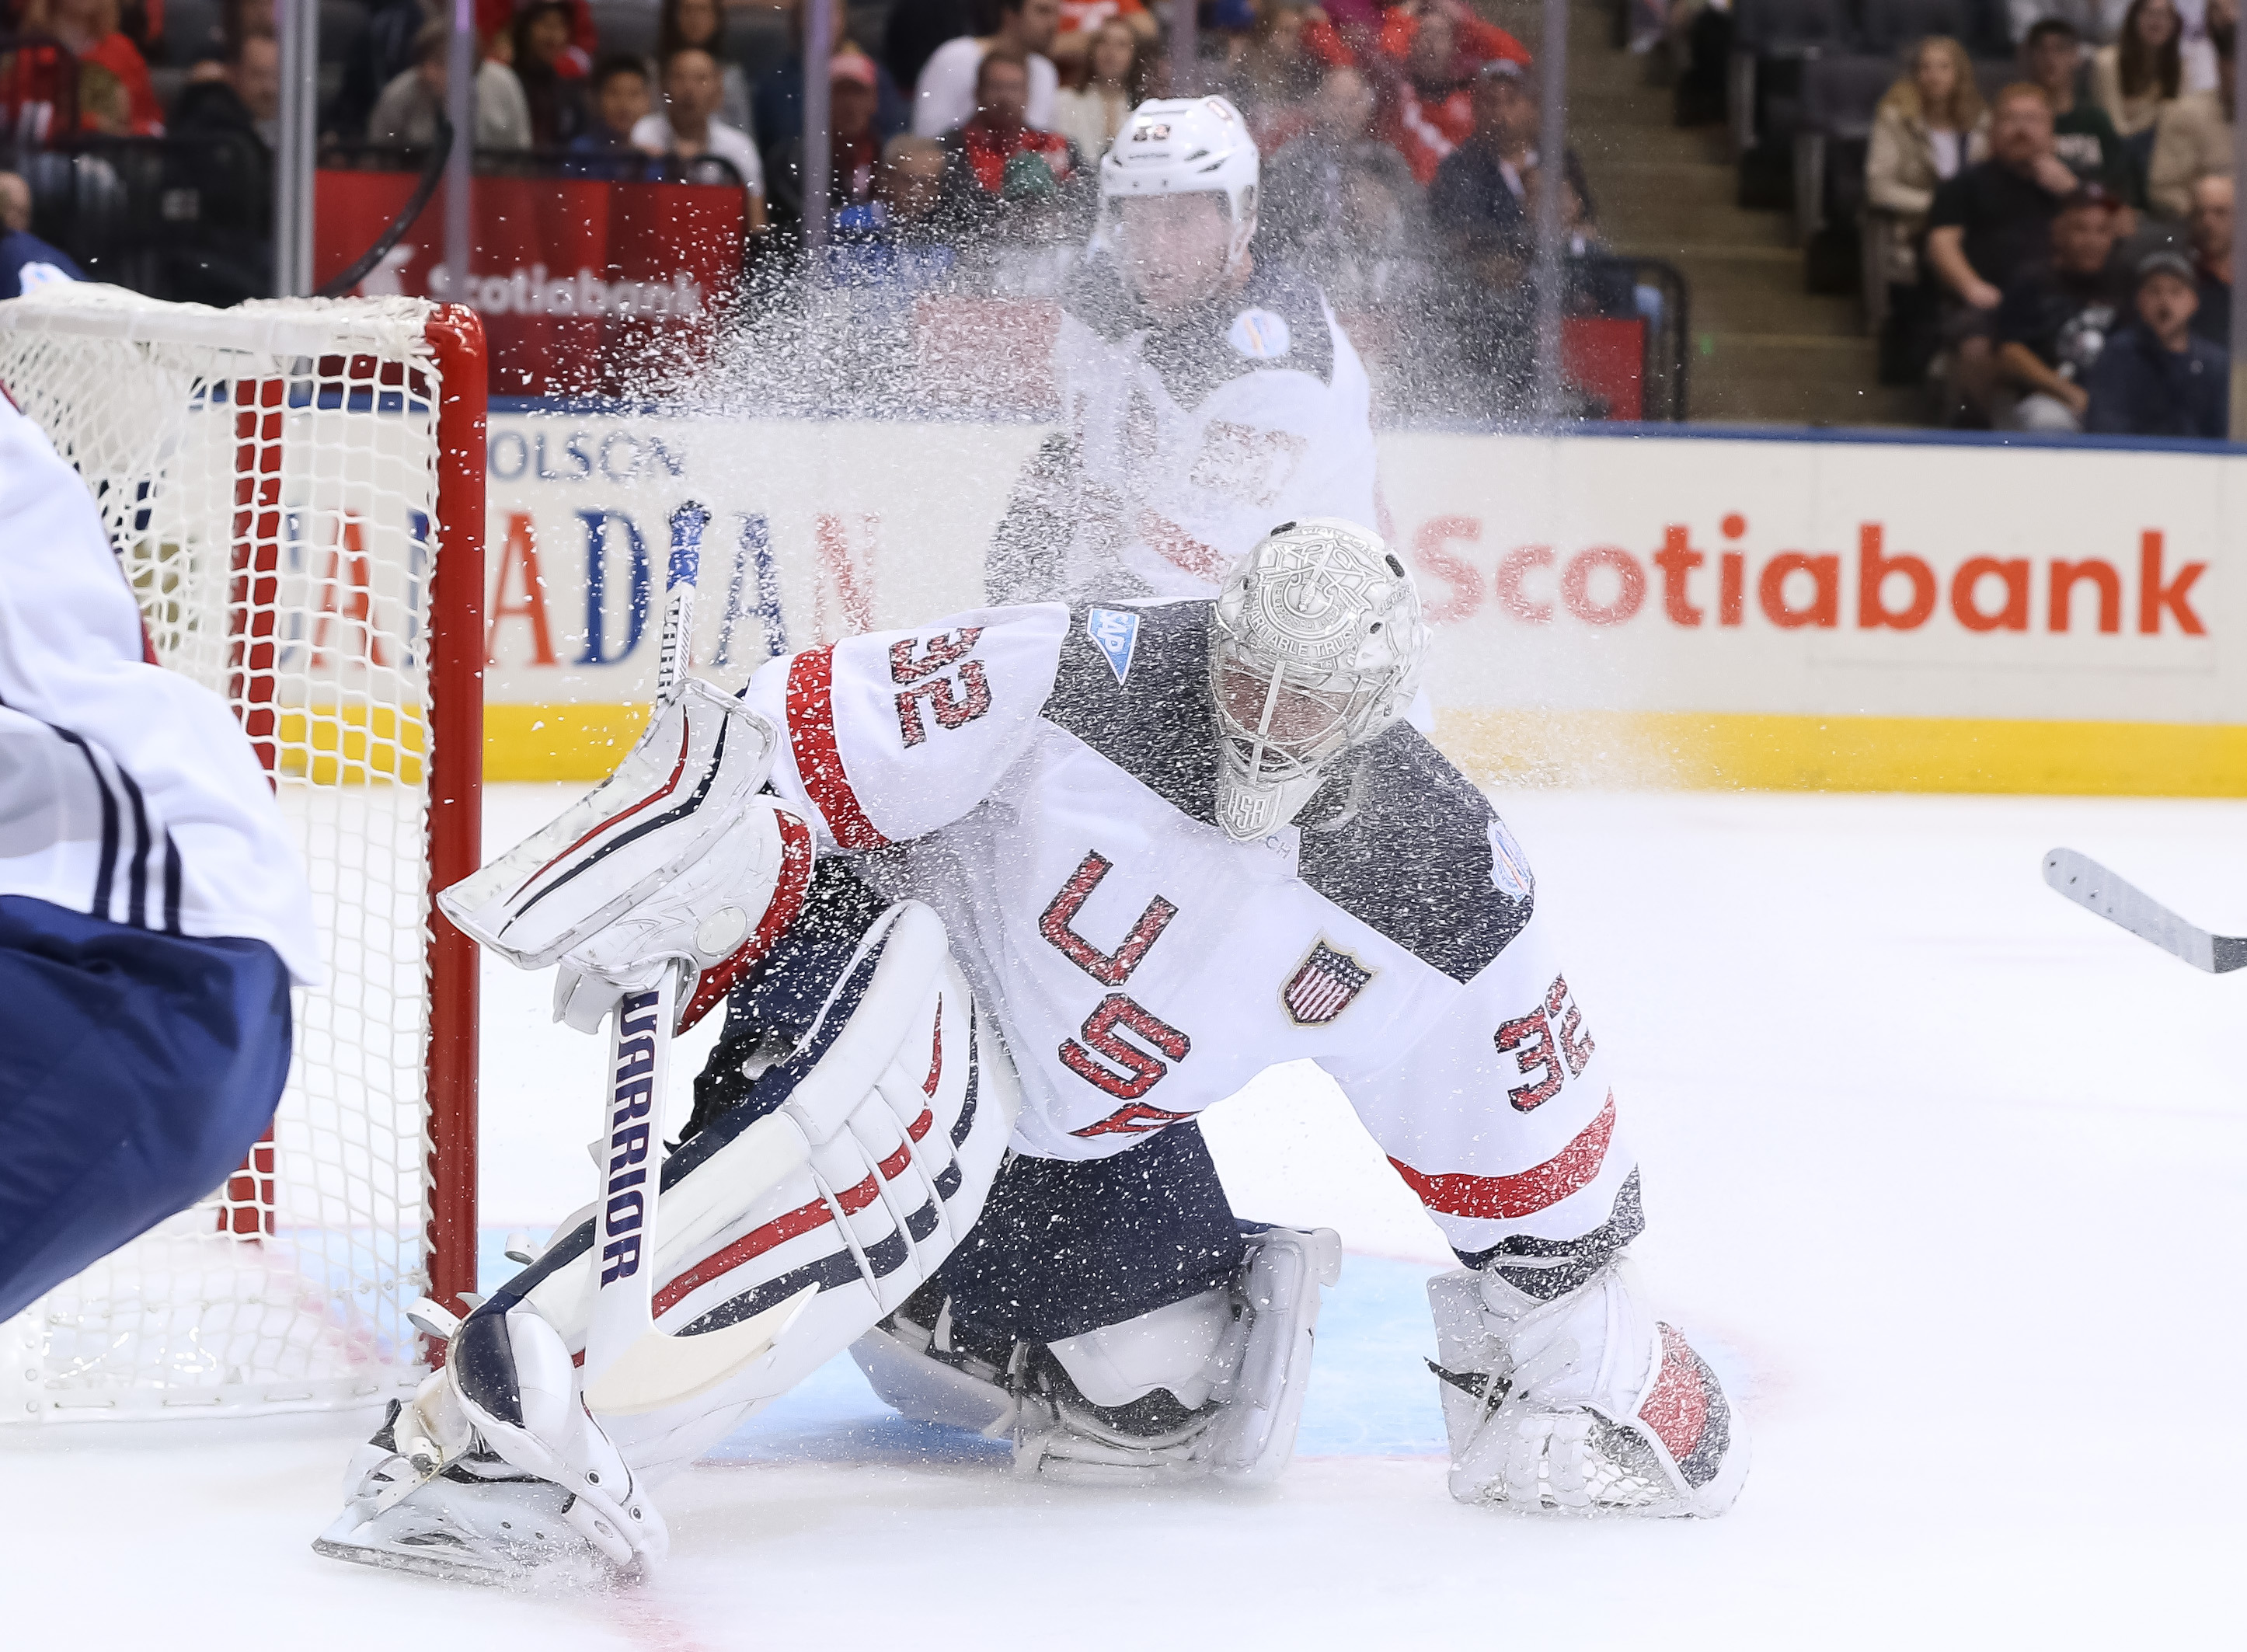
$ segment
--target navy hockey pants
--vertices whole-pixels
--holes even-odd
[[[980,1219],[934,1276],[951,1299],[953,1326],[979,1340],[1049,1341],[1112,1325],[1229,1283],[1245,1259],[1245,1243],[1197,1123],[1185,1120],[1168,1126],[1118,1155],[1090,1162],[1014,1157],[1002,1165]]]
[[[292,1034],[288,973],[277,953],[262,940],[184,938],[120,925],[25,897],[0,896],[0,1321],[14,1314],[54,1286],[221,1184],[270,1122],[285,1081]]]

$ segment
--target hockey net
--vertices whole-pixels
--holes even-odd
[[[0,1327],[0,1420],[50,1422],[318,1409],[372,1400],[415,1382],[428,1356],[406,1312],[425,1291],[452,1305],[475,1284],[475,978],[474,948],[434,914],[429,895],[478,863],[485,376],[481,331],[472,312],[413,300],[278,300],[218,311],[98,286],[54,286],[0,306],[0,382],[85,478],[139,600],[156,659],[228,699],[268,773],[311,877],[326,979],[297,993],[290,1074],[270,1132],[225,1184]]]

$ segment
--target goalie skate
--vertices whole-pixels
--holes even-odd
[[[430,1475],[386,1444],[401,1406],[393,1401],[391,1417],[352,1460],[346,1506],[311,1546],[325,1557],[446,1580],[490,1586],[577,1589],[618,1586],[638,1580],[643,1572],[638,1561],[619,1564],[581,1524],[595,1519],[563,1488],[520,1474],[492,1454],[475,1452]]]

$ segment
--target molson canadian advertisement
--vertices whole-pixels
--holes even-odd
[[[2247,666],[2237,651],[2243,597],[2218,551],[2241,528],[2243,461],[2202,450],[1651,436],[1518,436],[1397,433],[1380,440],[1382,529],[1415,570],[1436,641],[1428,681],[1440,745],[1480,778],[1657,784],[2220,794],[2247,790]],[[633,415],[495,413],[489,446],[489,772],[495,779],[602,775],[645,720],[673,514],[691,501],[704,505],[698,658],[706,672],[734,684],[769,654],[871,628],[912,625],[980,603],[985,550],[1016,472],[1045,433],[1035,426],[783,420],[747,425]]]

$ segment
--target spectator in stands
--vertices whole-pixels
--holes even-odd
[[[886,72],[898,87],[915,88],[928,60],[944,43],[971,34],[973,24],[968,0],[895,0],[885,22],[880,57]]]
[[[685,47],[674,52],[663,65],[664,110],[649,113],[632,128],[632,141],[646,153],[679,163],[683,174],[699,180],[699,170],[691,164],[707,158],[725,161],[748,195],[748,228],[757,231],[765,226],[765,178],[757,147],[748,134],[721,122],[714,115],[724,92],[717,59],[701,47]]]
[[[1364,77],[1353,67],[1328,69],[1309,103],[1310,128],[1271,154],[1263,168],[1258,247],[1301,258],[1320,268],[1323,280],[1355,249],[1373,242],[1375,225],[1359,222],[1360,208],[1385,222],[1394,215],[1379,211],[1381,196],[1396,202],[1397,215],[1417,220],[1421,193],[1401,154],[1372,134],[1376,100]]]
[[[1225,80],[1230,97],[1246,119],[1261,149],[1267,154],[1304,129],[1308,118],[1297,111],[1318,84],[1321,65],[1305,50],[1303,36],[1309,7],[1294,0],[1267,0],[1258,8],[1253,24],[1231,63]]]
[[[2149,160],[2155,125],[2162,108],[2181,95],[2180,22],[2174,0],[2133,0],[2117,42],[2099,48],[2093,58],[2092,78],[2095,97],[2133,154],[2141,176]]]
[[[1545,172],[1536,147],[1541,116],[1521,64],[1501,58],[1483,65],[1475,82],[1475,126],[1471,134],[1439,165],[1428,196],[1429,220],[1447,249],[1494,272],[1529,259],[1536,236],[1536,197]],[[1563,158],[1563,224],[1578,254],[1595,233],[1590,194],[1580,156],[1572,147]]]
[[[2207,175],[2231,176],[2233,159],[2231,121],[2235,79],[2234,28],[2222,24],[2209,30],[2216,58],[2218,85],[2215,91],[2189,92],[2163,108],[2157,122],[2148,174],[2148,199],[2153,212],[2164,218],[2182,218],[2189,210],[2189,186],[2194,180]]]
[[[0,300],[14,298],[51,282],[85,280],[84,273],[67,255],[30,232],[33,200],[25,181],[12,172],[0,171]]]
[[[803,128],[802,5],[795,5],[787,14],[789,51],[757,80],[750,95],[754,125],[752,131],[761,154],[773,154],[789,141],[800,141]],[[910,119],[910,106],[884,67],[877,63],[877,108],[874,128],[882,140],[905,130]],[[839,34],[832,42],[830,54],[856,50],[864,52],[848,31],[848,14],[838,7],[833,18]]]
[[[1431,182],[1437,165],[1474,128],[1474,76],[1480,67],[1492,61],[1510,60],[1527,66],[1530,53],[1512,35],[1447,0],[1410,0],[1389,10],[1381,25],[1376,61],[1383,68],[1376,85],[1383,101],[1384,136],[1404,155],[1421,184]]]
[[[2046,17],[2032,26],[2021,52],[2027,78],[2043,88],[2054,115],[2055,152],[2081,181],[2099,184],[2119,201],[2129,198],[2133,180],[2121,139],[2105,109],[2077,96],[2076,88],[2084,58],[2081,38],[2073,24],[2059,17]]]
[[[998,27],[991,36],[961,38],[946,42],[927,59],[916,88],[911,129],[918,135],[938,138],[968,124],[979,109],[980,60],[992,51],[1006,51],[1027,65],[1028,97],[1023,118],[1028,129],[1050,132],[1059,79],[1054,64],[1044,55],[1056,33],[1061,0],[999,0]]]
[[[365,20],[356,51],[345,60],[340,92],[324,118],[324,126],[348,139],[365,136],[371,113],[384,87],[395,77],[412,69],[416,62],[415,38],[426,21],[420,0],[368,0]]]
[[[1998,94],[1992,112],[1989,159],[1964,168],[1937,188],[1929,211],[1926,256],[1942,299],[1941,337],[1950,353],[1950,388],[1975,420],[1987,419],[1994,388],[1992,331],[2005,287],[2024,268],[2046,255],[2050,224],[2061,201],[2078,189],[2080,181],[2053,152],[2052,114],[2040,86],[2015,82]]]
[[[2077,433],[2088,406],[2088,376],[2108,340],[2128,317],[2132,296],[2130,273],[2114,260],[2121,205],[2099,185],[2090,183],[2068,198],[2051,223],[2051,256],[2023,269],[2008,286],[1996,319],[1998,394],[1993,421],[2001,429]]]
[[[959,262],[943,205],[947,160],[946,148],[938,141],[901,133],[885,142],[873,201],[837,214],[835,236],[827,251],[830,276],[851,298],[857,343],[878,345],[883,336],[908,349],[916,299],[949,277]],[[893,393],[893,377],[879,389]]]
[[[751,91],[743,68],[727,56],[724,44],[725,18],[718,0],[663,0],[657,44],[658,60],[667,64],[675,51],[690,45],[706,51],[721,67],[722,94],[717,118],[728,126],[744,133],[753,132]]]
[[[1961,43],[1947,36],[1921,39],[1909,56],[1910,72],[1892,84],[1877,106],[1868,151],[1866,191],[1868,207],[1887,219],[1887,276],[1891,284],[1911,287],[1920,282],[1919,248],[1937,188],[1964,167],[1986,158],[1990,121],[1977,86],[1970,58]]]
[[[826,196],[830,215],[867,206],[873,200],[879,180],[882,140],[876,129],[877,65],[855,45],[832,55],[830,61],[830,184]],[[775,209],[780,215],[800,222],[806,210],[802,169],[802,141],[800,135],[788,140],[771,154],[769,167]]]
[[[277,43],[268,34],[237,35],[231,58],[224,65],[199,65],[174,105],[167,135],[193,146],[183,158],[196,183],[195,235],[166,248],[172,297],[222,307],[273,291],[273,141],[277,136],[280,85]]]
[[[1029,92],[1029,66],[1021,52],[996,45],[984,53],[976,68],[973,116],[941,140],[950,159],[946,189],[951,204],[965,219],[988,215],[1007,199],[1037,200],[1040,195],[1015,162],[1028,155],[1042,164],[1055,185],[1077,183],[1083,165],[1074,146],[1062,134],[1036,127],[1026,119]]]
[[[878,184],[878,222],[891,239],[934,239],[940,216],[948,155],[941,141],[901,133],[887,140],[884,147],[882,173]]]
[[[277,42],[270,33],[241,35],[224,60],[204,59],[194,65],[173,106],[169,131],[173,136],[221,129],[247,134],[270,153],[277,141],[280,85]]]
[[[1156,18],[1141,0],[1062,0],[1055,37],[1048,51],[1066,80],[1076,79],[1076,70],[1088,68],[1094,40],[1099,30],[1110,21],[1119,22],[1131,32],[1136,44],[1150,43],[1157,38],[1160,29]]]
[[[586,127],[570,142],[565,169],[569,175],[598,181],[635,180],[645,174],[645,154],[632,140],[632,132],[653,110],[652,92],[645,65],[638,57],[619,53],[603,58],[591,76],[592,99]]]
[[[2196,180],[2190,188],[2191,207],[2188,220],[2198,301],[2192,324],[2195,332],[2229,352],[2230,346],[2234,192],[2234,180],[2213,175]]]
[[[368,139],[375,144],[427,147],[435,144],[443,121],[450,42],[450,26],[441,20],[425,24],[415,41],[415,67],[399,74],[383,90],[369,119]],[[519,150],[530,147],[529,112],[520,83],[508,65],[487,58],[481,63],[472,88],[475,147],[480,149]]]
[[[2080,38],[2102,42],[2114,38],[2121,26],[2121,13],[2127,0],[2008,0],[2006,10],[2010,39],[2020,45],[2027,44],[2038,23],[2052,20],[2064,21]]]
[[[1399,6],[1382,32],[1384,49],[1401,42],[1402,72],[1391,78],[1384,126],[1386,139],[1404,157],[1416,180],[1424,187],[1433,181],[1438,164],[1467,138],[1476,126],[1473,65],[1462,67],[1456,22],[1450,12],[1431,6],[1414,13]]]
[[[81,124],[90,130],[101,129],[82,118],[91,104],[85,94],[86,70],[95,67],[115,79],[126,103],[121,112],[99,92],[91,103],[109,105],[106,118],[113,128],[121,124],[124,133],[160,136],[164,128],[163,111],[154,92],[147,63],[131,39],[118,28],[119,0],[25,0],[17,25],[19,32],[52,34],[79,61]]]
[[[1062,88],[1055,97],[1055,129],[1071,140],[1088,166],[1097,165],[1139,101],[1141,37],[1122,17],[1111,17],[1093,30],[1087,56],[1087,76],[1082,88]]]
[[[585,127],[588,118],[583,79],[567,72],[566,57],[572,51],[572,14],[567,0],[533,0],[516,15],[511,29],[512,67],[524,92],[530,120],[533,146],[543,149],[566,148]]]
[[[2227,434],[2230,393],[2227,352],[2190,330],[2198,299],[2193,267],[2182,255],[2164,249],[2146,256],[2136,270],[2134,321],[2113,338],[2091,373],[2086,429],[2097,433],[2223,439]]]

